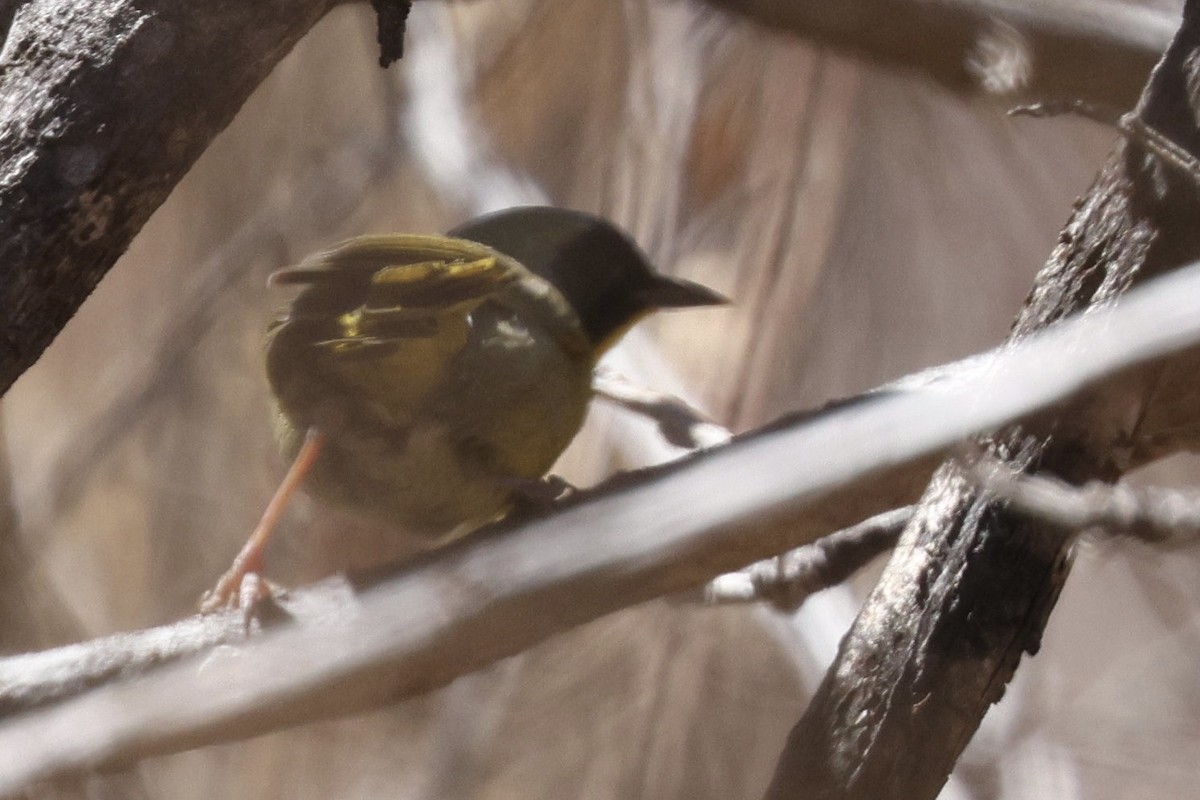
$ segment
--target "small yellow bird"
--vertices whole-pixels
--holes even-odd
[[[289,496],[302,481],[315,496],[436,538],[466,523],[479,524],[503,513],[541,479],[580,429],[592,392],[592,375],[598,357],[639,319],[658,309],[718,305],[727,299],[703,286],[657,274],[634,242],[607,221],[592,214],[550,207],[521,207],[472,219],[444,236],[399,234],[353,238],[272,275],[271,284],[303,286],[287,313],[269,328],[266,359],[280,449],[295,462],[257,529],[202,607],[209,611],[233,601],[245,574],[259,570],[262,550]]]

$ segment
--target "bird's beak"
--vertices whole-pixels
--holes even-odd
[[[680,279],[656,276],[654,282],[639,292],[639,297],[647,307],[658,309],[681,308],[721,305],[731,303],[728,298],[700,284]]]

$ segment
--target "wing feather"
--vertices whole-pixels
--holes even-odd
[[[470,311],[507,284],[520,280],[525,271],[515,262],[479,244],[443,237],[399,235],[359,237],[342,243],[272,275],[271,284],[304,287],[285,316],[269,331],[268,374],[286,412],[300,425],[317,423],[316,416],[332,416],[394,436],[412,423],[443,381],[446,368],[467,341]]]

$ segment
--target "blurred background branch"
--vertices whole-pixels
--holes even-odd
[[[783,611],[793,612],[815,593],[841,584],[872,560],[893,548],[913,514],[913,506],[903,506],[880,514],[785,553],[750,565],[738,571],[718,576],[707,583],[700,594],[703,602],[715,604],[765,602]]]
[[[275,6],[208,5],[192,11],[195,20],[153,7],[78,5],[62,26],[47,24],[58,6],[33,1],[8,10],[13,19],[5,40],[7,114],[0,121],[0,161],[8,165],[3,201],[9,222],[0,232],[10,263],[22,264],[19,276],[0,296],[0,308],[8,309],[6,345],[0,356],[0,387],[7,388],[40,354],[217,132],[224,128],[249,93],[303,33],[338,2],[279,1]],[[1115,3],[1063,8],[1013,1],[988,5],[969,2],[863,2],[836,5],[712,0],[715,6],[887,63],[914,67],[955,88],[983,85],[1006,95],[1019,89],[1038,97],[1064,95],[1125,107],[1167,41],[1173,22],[1169,14]],[[379,8],[403,7],[403,16],[379,35],[390,60],[398,56],[408,3],[386,3]],[[1104,58],[1113,75],[1124,76],[1128,85],[1093,80],[1096,57]],[[36,120],[47,115],[58,119],[52,138]],[[55,58],[29,58],[30,53],[59,53]],[[139,77],[113,81],[115,75]]]
[[[915,799],[935,797],[988,708],[1001,697],[1024,652],[1037,653],[1044,628],[1069,573],[1071,538],[1059,527],[1011,515],[980,493],[958,465],[950,462],[937,471],[895,554],[841,646],[837,659],[790,737],[767,797],[772,800],[804,793],[813,798],[875,797],[890,793]],[[1088,193],[1078,203],[1009,337],[1017,342],[1071,313],[1113,303],[1137,282],[1169,272],[1200,255],[1200,235],[1192,221],[1200,210],[1194,176],[1160,160],[1138,140],[1120,141]],[[1194,421],[1182,417],[1180,406],[1195,408],[1200,398],[1193,353],[1156,371],[1135,375],[1039,421],[1009,426],[981,440],[981,447],[1016,471],[1045,470],[1071,481],[1114,480],[1144,459],[1194,445]],[[1180,29],[1136,107],[1139,120],[1194,158],[1200,150],[1194,66],[1200,47],[1200,3],[1188,2]]]
[[[1014,473],[986,458],[973,468],[984,488],[1006,502],[1011,508],[1073,531],[1101,530],[1108,535],[1122,535],[1157,544],[1173,546],[1193,544],[1200,533],[1200,497],[1179,490],[1092,482],[1078,488],[1054,478]]]
[[[1127,103],[1178,18],[1178,3],[1046,3],[978,9],[947,3],[918,18],[921,52],[846,60],[826,46],[687,3],[574,0],[486,0],[415,4],[406,58],[391,74],[377,69],[376,19],[362,3],[332,12],[261,85],[53,346],[5,398],[17,545],[42,598],[55,593],[87,637],[139,627],[185,614],[259,512],[279,469],[269,440],[259,358],[260,333],[271,302],[261,288],[264,274],[340,237],[372,230],[439,230],[496,204],[542,200],[601,211],[632,231],[662,266],[727,291],[739,306],[709,320],[658,322],[615,356],[622,373],[678,396],[736,431],[994,344],[1008,325],[1073,196],[1087,183],[1115,134],[1088,124],[1004,121],[971,88],[1053,93],[1057,53],[1071,56],[1064,90],[1100,102]],[[698,610],[651,602],[569,632],[463,684],[352,721],[324,723],[239,744],[147,761],[135,771],[151,796],[357,797],[443,791],[461,796],[760,797],[784,735],[817,683],[874,575],[812,598],[793,619],[754,608]],[[1194,784],[1194,717],[1186,714],[1197,656],[1195,562],[1183,553],[1152,562],[1112,547],[1081,559],[1043,652],[984,722],[942,796],[1055,797],[1187,796]],[[301,502],[272,562],[290,584],[399,555],[412,544]],[[227,120],[189,87],[201,81],[243,98],[250,92],[225,65],[240,33],[189,23],[185,44],[203,53],[193,73],[154,60],[155,87],[168,82],[188,124],[134,138],[148,156],[193,133],[204,141]],[[645,423],[599,407],[579,443],[557,469],[577,483],[677,454]],[[1186,405],[1154,402],[1133,462],[1171,451],[1191,436]],[[48,285],[55,293],[124,249],[130,232],[114,226],[77,267],[61,260]],[[899,3],[819,9],[881,8],[861,30],[861,56],[892,29],[911,31]],[[319,13],[256,5],[247,33],[308,27]],[[103,136],[155,123],[117,102]],[[23,3],[12,42],[30,41],[31,24],[56,4]],[[128,52],[121,37],[107,37],[128,67],[164,42],[153,35]],[[1187,398],[1188,370],[1162,375],[1153,392]],[[20,63],[5,69],[0,92],[27,85]],[[156,204],[166,193],[155,173],[141,199]],[[49,302],[80,299],[88,288],[68,288]],[[83,100],[114,90],[98,76]],[[952,97],[914,77],[923,74],[958,92]],[[55,174],[52,154],[33,177]],[[118,92],[137,90],[121,72]]]
[[[886,66],[912,69],[956,91],[984,89],[994,94],[1041,98],[1072,97],[1124,109],[1135,103],[1149,71],[1164,51],[1179,21],[1176,15],[1157,7],[1104,0],[1061,2],[1030,0],[869,0],[835,4],[797,0],[703,0],[714,7],[745,16],[773,28],[798,34],[822,45],[840,48]],[[1094,80],[1099,58],[1111,72],[1105,81]]]
[[[913,496],[927,480],[933,459],[974,431],[1101,396],[1126,384],[1131,370],[1156,369],[1159,361],[1200,347],[1200,323],[1192,312],[1200,292],[1200,265],[1133,294],[1114,310],[1078,318],[1019,345],[939,371],[939,380],[921,387],[887,390],[772,426],[681,462],[612,479],[606,487],[579,494],[543,520],[495,526],[415,562],[404,562],[346,582],[331,581],[282,600],[283,611],[303,624],[245,649],[177,668],[140,683],[113,686],[114,681],[237,639],[238,613],[186,620],[172,626],[0,661],[0,709],[12,714],[98,686],[100,691],[0,729],[0,751],[16,755],[0,766],[0,794],[13,792],[32,779],[253,735],[282,726],[371,709],[438,686],[571,627],[657,596],[692,588],[745,560],[818,539],[831,530]],[[849,676],[856,688],[871,685],[868,673]],[[869,434],[878,430],[896,431],[886,443]],[[887,630],[901,630],[904,619],[890,619]]]

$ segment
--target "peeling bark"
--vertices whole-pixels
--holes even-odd
[[[888,567],[853,626],[811,704],[791,734],[766,798],[935,798],[989,706],[1000,699],[1024,652],[1036,653],[1044,627],[1070,569],[1070,534],[1044,523],[1019,518],[979,494],[957,465],[947,464],[937,472]],[[1089,191],[1079,202],[1012,330],[1012,340],[1022,339],[1069,314],[1111,303],[1133,285],[1200,257],[1200,193],[1190,177],[1165,165],[1139,141],[1121,141]],[[1018,469],[1050,471],[1070,481],[1112,480],[1147,458],[1192,444],[1197,393],[1194,353],[1160,368],[1128,376],[1040,421],[1013,426],[981,441],[982,448]],[[1195,156],[1200,152],[1200,3],[1188,2],[1181,30],[1151,79],[1137,108],[1142,120]],[[1192,408],[1189,420],[1169,409]]]

